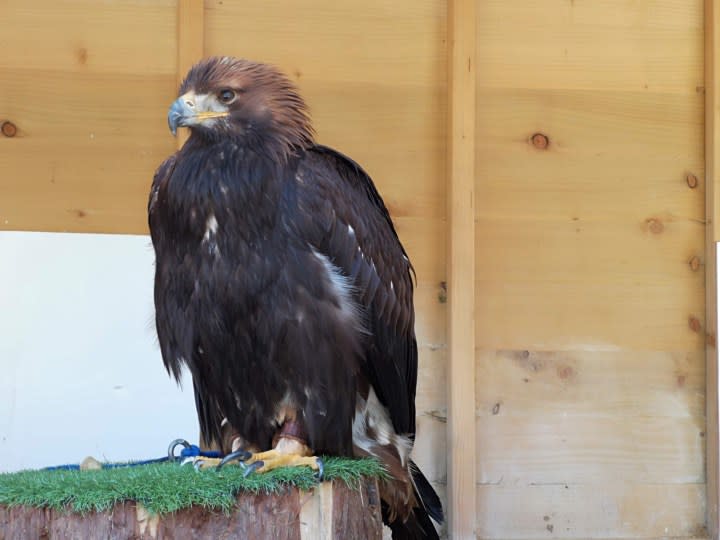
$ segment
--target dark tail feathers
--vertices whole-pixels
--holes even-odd
[[[393,540],[440,540],[432,522],[431,518],[439,524],[443,523],[444,517],[441,503],[437,494],[433,488],[417,466],[411,460],[410,467],[415,488],[415,495],[420,504],[414,508],[412,515],[404,523],[399,519],[389,524]],[[383,503],[383,519],[386,523],[386,509]]]

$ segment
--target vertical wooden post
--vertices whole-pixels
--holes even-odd
[[[449,533],[452,540],[475,539],[476,491],[475,342],[475,200],[476,52],[476,0],[450,0],[448,4],[449,102],[449,185],[448,208],[449,239],[448,282],[449,289],[448,322],[449,370],[448,377],[448,505]]]
[[[718,307],[717,284],[717,241],[720,236],[720,225],[718,218],[720,207],[717,198],[720,194],[716,187],[720,162],[720,73],[716,64],[720,59],[718,52],[720,44],[720,0],[705,0],[705,134],[706,222],[706,331],[707,335],[706,356],[706,425],[707,458],[706,462],[707,498],[707,527],[711,538],[717,540],[720,536],[720,517],[718,507],[720,503],[720,433],[718,428],[720,405],[718,390],[718,328],[717,311]]]
[[[177,7],[177,81],[178,87],[191,66],[203,57],[204,51],[204,0],[178,0]],[[177,149],[181,148],[188,136],[187,130],[183,128],[178,132],[177,141]]]

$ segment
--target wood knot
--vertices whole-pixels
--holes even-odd
[[[534,147],[541,150],[545,150],[549,145],[549,138],[545,135],[541,133],[536,133],[531,136],[531,142]]]
[[[694,316],[690,316],[688,319],[688,325],[691,330],[696,333],[698,333],[701,331],[702,327],[701,323],[698,318]]]
[[[695,271],[699,270],[699,269],[701,265],[701,261],[699,257],[698,256],[694,256],[688,261],[689,267],[690,265],[691,270]]]
[[[566,365],[562,365],[557,367],[557,374],[560,379],[566,380],[572,378],[574,374],[574,369],[570,366]]]
[[[14,137],[17,133],[17,127],[13,122],[9,121],[4,121],[0,126],[0,130],[5,137]]]
[[[441,281],[439,285],[438,298],[439,303],[443,303],[441,304],[447,303],[447,282],[445,281]]]
[[[697,188],[697,187],[699,183],[698,177],[691,173],[686,174],[686,181],[689,188],[693,189]]]
[[[664,230],[664,226],[663,222],[659,219],[655,218],[649,218],[645,220],[645,226],[647,230],[654,234],[661,234]]]

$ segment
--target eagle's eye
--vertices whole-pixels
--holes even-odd
[[[220,101],[225,104],[229,104],[233,102],[236,96],[235,92],[230,89],[224,89],[219,92],[218,96]]]

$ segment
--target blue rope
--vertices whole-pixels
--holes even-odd
[[[136,461],[124,462],[111,462],[101,463],[102,469],[122,468],[127,467],[140,466],[155,463],[160,463],[170,461],[180,461],[189,457],[199,457],[220,458],[224,455],[218,451],[203,451],[196,445],[189,444],[185,441],[180,442],[179,440],[172,443],[169,452],[170,454],[176,445],[183,444],[183,447],[178,456],[166,456],[160,458]],[[65,464],[54,466],[46,467],[42,469],[47,471],[60,470],[80,470],[80,464]]]

